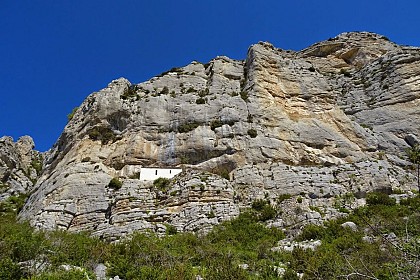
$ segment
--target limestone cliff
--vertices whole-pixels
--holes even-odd
[[[31,137],[27,136],[23,136],[15,143],[11,137],[0,137],[0,202],[8,198],[8,197],[26,193],[30,191],[34,185],[42,169],[42,154],[33,150],[35,145]]]
[[[280,210],[270,224],[284,227],[296,227],[307,221],[317,222],[339,215],[339,207],[333,207],[347,192],[355,195],[354,205],[363,204],[363,193],[376,189],[415,190],[415,176],[406,168],[410,165],[404,158],[404,150],[418,141],[420,130],[420,48],[400,46],[377,34],[361,32],[343,34],[298,52],[281,50],[266,42],[251,45],[243,62],[219,56],[205,64],[195,61],[184,67],[172,69],[143,83],[133,84],[122,78],[111,82],[105,89],[92,93],[81,105],[53,148],[46,155],[43,173],[19,217],[40,228],[60,228],[74,231],[89,230],[95,235],[114,238],[136,230],[151,229],[161,233],[169,224],[181,231],[199,231],[237,215],[241,207],[248,207],[255,199],[267,199]],[[149,167],[181,166],[186,172],[176,177],[165,190],[134,178],[133,170],[138,166]],[[119,177],[123,184],[118,190],[107,185],[113,177]],[[288,200],[277,199],[284,194],[293,195]],[[323,215],[313,210],[323,208]]]

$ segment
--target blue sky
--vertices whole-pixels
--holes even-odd
[[[0,136],[9,135],[16,139],[24,134],[34,137],[37,149],[41,151],[48,150],[58,138],[67,122],[66,115],[92,92],[102,89],[113,79],[125,77],[134,83],[142,82],[173,67],[183,66],[194,60],[207,62],[218,55],[225,55],[235,59],[244,59],[249,46],[260,41],[268,41],[280,48],[297,50],[347,31],[372,31],[386,36],[396,43],[407,45],[420,46],[420,1],[363,0],[343,1],[322,0],[312,1],[253,1],[241,0],[207,1],[191,0],[165,1],[161,0],[147,1],[122,0],[118,1],[102,0],[98,1],[80,0],[3,0],[0,7]]]

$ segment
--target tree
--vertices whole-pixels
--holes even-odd
[[[417,177],[418,189],[420,193],[420,145],[418,144],[416,144],[410,148],[406,150],[409,160],[415,165],[417,165]]]
[[[72,112],[67,115],[67,119],[69,123],[72,119],[74,115],[78,109],[78,107],[74,107],[76,108],[73,108]]]

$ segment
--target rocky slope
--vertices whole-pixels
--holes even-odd
[[[298,52],[280,50],[268,43],[259,43],[251,46],[244,62],[219,56],[206,64],[194,62],[184,67],[172,69],[143,83],[133,84],[122,78],[111,82],[106,89],[91,94],[81,105],[53,148],[46,155],[43,172],[19,217],[40,228],[59,228],[75,231],[87,230],[98,236],[117,238],[132,231],[150,229],[161,233],[170,225],[181,231],[205,231],[213,225],[237,215],[241,207],[248,207],[257,199],[268,199],[278,210],[278,215],[268,223],[286,228],[296,228],[309,221],[317,223],[341,214],[339,203],[344,207],[362,205],[365,192],[377,189],[411,190],[416,188],[414,176],[408,168],[409,164],[404,158],[404,149],[418,142],[420,130],[420,49],[396,45],[384,37],[373,33],[360,32],[343,34]],[[181,166],[186,172],[176,177],[164,191],[149,183],[136,180],[132,171],[138,166]],[[107,185],[113,177],[119,177],[123,184],[119,190]]]
[[[42,160],[43,162],[42,154],[33,150],[35,145],[32,138],[28,136],[23,136],[15,143],[11,137],[0,137],[0,202],[10,197],[29,192],[32,188],[38,177],[38,176],[42,169]]]

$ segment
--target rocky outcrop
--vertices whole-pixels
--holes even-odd
[[[213,225],[237,215],[240,207],[249,207],[254,199],[266,199],[278,208],[278,215],[268,223],[283,227],[298,227],[307,221],[319,222],[342,214],[336,204],[350,192],[355,199],[351,205],[362,205],[364,194],[375,189],[415,190],[414,176],[406,168],[409,164],[404,158],[404,150],[418,139],[420,128],[419,96],[420,49],[412,47],[402,47],[377,34],[361,32],[343,34],[298,52],[280,50],[268,43],[259,43],[250,47],[245,61],[232,60],[226,57],[218,57],[205,64],[194,62],[184,67],[172,69],[143,83],[133,84],[122,78],[111,82],[106,89],[93,93],[82,103],[56,143],[46,156],[44,171],[20,216],[40,228],[62,228],[75,231],[88,230],[96,235],[114,238],[136,230],[150,229],[162,233],[170,226],[182,231],[205,231]],[[149,167],[182,166],[187,172],[175,179],[167,193],[156,191],[151,183],[128,178],[127,170],[135,170],[138,166]],[[113,177],[122,177],[122,189],[111,190],[107,185]],[[207,183],[200,182],[199,176],[210,176]],[[277,199],[286,194],[293,196],[281,202]],[[221,179],[205,172],[222,175],[230,180]]]
[[[29,192],[34,185],[42,169],[42,155],[38,152],[33,150],[35,145],[31,137],[27,136],[20,137],[16,143],[11,137],[4,136],[0,138],[0,201],[2,201],[13,195],[23,194]]]
[[[211,173],[184,172],[169,184],[162,186],[156,186],[150,181],[141,181],[137,179],[124,179],[121,188],[116,189],[108,184],[111,178],[96,164],[97,176],[91,176],[95,171],[83,171],[75,165],[64,174],[55,177],[54,182],[62,182],[66,195],[59,191],[53,186],[47,189],[43,189],[41,194],[31,196],[27,204],[39,211],[35,226],[48,229],[61,229],[73,231],[90,231],[95,235],[112,240],[138,230],[151,230],[164,235],[170,226],[177,231],[207,232],[212,226],[236,216],[239,214],[239,206],[234,203],[234,189],[229,181]],[[70,186],[82,186],[80,188]],[[87,169],[89,164],[85,163]]]

